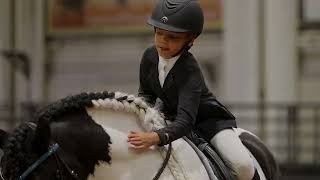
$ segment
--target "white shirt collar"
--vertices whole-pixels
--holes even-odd
[[[160,71],[160,67],[164,67],[162,66],[166,65],[166,72],[165,76],[167,76],[167,75],[173,67],[181,55],[182,54],[178,55],[169,59],[166,59],[162,57],[159,54],[159,66],[158,71]]]

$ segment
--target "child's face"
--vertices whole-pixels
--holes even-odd
[[[186,44],[187,42],[190,46],[192,44],[195,38],[191,35],[187,33],[180,33],[172,32],[165,30],[156,28],[155,37],[155,43],[158,54],[162,57],[167,59],[171,58],[179,52]]]

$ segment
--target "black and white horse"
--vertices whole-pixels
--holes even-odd
[[[164,126],[164,120],[156,110],[147,106],[145,102],[135,96],[118,93],[102,92],[104,93],[84,93],[67,97],[49,105],[38,113],[34,121],[23,123],[10,134],[4,131],[0,130],[0,146],[4,153],[1,162],[1,178],[6,180],[15,179],[46,180],[65,179],[76,179],[83,180],[87,179],[130,180],[150,179],[173,180],[221,180],[214,173],[210,173],[205,165],[203,158],[199,158],[192,147],[183,139],[176,140],[170,146],[158,147],[153,147],[146,151],[141,152],[131,148],[127,141],[127,135],[130,130],[143,131],[150,131]],[[278,167],[272,155],[256,137],[248,132],[237,130],[245,145],[249,148],[260,164],[262,177],[270,180],[276,179]]]

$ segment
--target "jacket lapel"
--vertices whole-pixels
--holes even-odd
[[[161,85],[159,79],[159,74],[157,66],[156,65],[156,70],[153,76],[154,83],[156,91],[160,92],[158,93],[161,94],[163,93]]]
[[[163,87],[163,91],[165,91],[171,87],[174,83],[174,74],[177,73],[184,73],[182,72],[177,72],[182,68],[181,65],[183,58],[181,58],[185,55],[183,53],[176,62],[168,74],[165,80]]]
[[[170,87],[174,84],[174,81],[172,73],[173,75],[172,71],[174,70],[172,68],[171,70],[168,74],[164,82],[163,88],[162,89],[164,92]]]
[[[157,61],[153,61],[155,62],[151,68],[155,70],[149,71],[153,74],[151,74],[151,79],[149,79],[153,82],[151,83],[154,87],[154,89],[157,95],[162,98],[164,94],[163,95],[163,90],[160,84],[159,78],[158,75],[159,77],[158,66],[158,60],[155,60]]]

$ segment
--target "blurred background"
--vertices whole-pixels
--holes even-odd
[[[239,126],[256,134],[264,141],[274,154],[281,166],[284,179],[318,179],[320,172],[320,15],[320,0],[199,0],[205,14],[205,29],[191,50],[198,60],[210,89],[237,117]],[[11,130],[18,124],[29,119],[39,107],[66,96],[82,92],[99,91],[120,91],[137,94],[139,64],[143,51],[153,43],[153,29],[145,23],[157,0],[0,0],[0,129]]]

